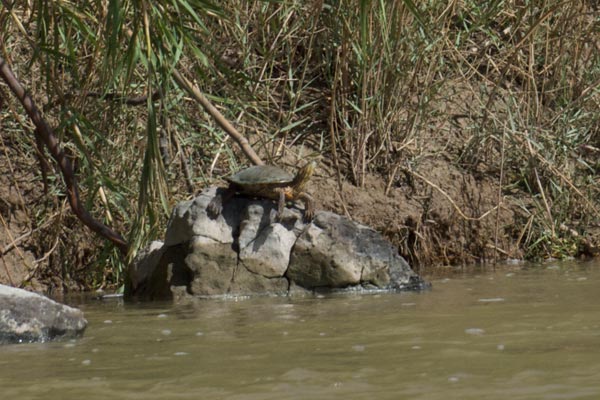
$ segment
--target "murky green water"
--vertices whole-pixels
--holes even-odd
[[[435,399],[600,399],[600,264],[558,264],[521,269],[498,268],[494,271],[434,281],[432,291],[419,293],[289,299],[283,298],[260,298],[238,301],[202,301],[190,307],[162,305],[127,306],[118,301],[90,301],[81,305],[90,324],[84,338],[76,341],[37,345],[0,346],[0,398],[5,399]]]

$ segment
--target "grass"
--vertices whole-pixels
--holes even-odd
[[[520,224],[511,237],[527,258],[578,255],[580,242],[598,217],[597,157],[600,146],[599,100],[600,68],[597,12],[587,2],[557,1],[515,3],[508,1],[475,2],[351,1],[276,2],[232,0],[213,5],[206,1],[167,0],[155,2],[110,1],[83,5],[67,2],[17,1],[10,11],[5,1],[0,9],[0,50],[40,104],[75,163],[87,206],[97,218],[127,234],[134,251],[159,235],[171,208],[177,201],[192,196],[200,187],[244,163],[239,150],[207,114],[172,80],[172,71],[183,65],[214,104],[244,133],[256,151],[270,163],[301,147],[311,156],[322,155],[335,172],[338,183],[347,180],[362,188],[370,173],[384,178],[387,190],[402,186],[422,185],[440,193],[451,204],[458,201],[421,169],[429,159],[442,159],[465,174],[484,175],[499,187],[495,204],[499,209],[515,203]],[[49,269],[70,270],[69,263],[96,264],[90,286],[121,282],[124,262],[109,242],[99,244],[77,225],[67,228],[68,211],[61,201],[63,187],[52,168],[45,183],[48,187],[47,201],[37,203],[31,217],[31,227],[46,226],[39,256],[52,249],[52,256],[45,259]],[[27,119],[2,85],[2,132],[14,129],[30,132]],[[42,174],[34,165],[36,144],[28,133],[11,140],[9,157],[25,161],[38,180]],[[416,225],[414,234],[426,241],[432,256],[418,260],[423,263],[438,259],[447,238],[424,223]],[[160,96],[136,106],[127,105],[122,99],[157,92]],[[45,223],[54,217],[64,228],[48,231]],[[92,242],[80,256],[74,254],[81,239]],[[460,219],[469,226],[479,223],[463,210]],[[496,236],[501,236],[501,223],[496,216]],[[416,247],[405,254],[419,253]]]

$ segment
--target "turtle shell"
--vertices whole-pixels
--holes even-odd
[[[225,179],[229,182],[242,187],[265,186],[273,185],[276,186],[291,183],[295,176],[278,167],[270,165],[260,165],[258,166],[253,166],[240,171],[233,175]]]

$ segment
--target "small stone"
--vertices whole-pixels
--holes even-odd
[[[87,322],[80,310],[59,303],[40,295],[20,289],[0,285],[0,344],[10,343],[42,342],[62,338],[71,338],[81,336],[87,326]]]
[[[479,328],[469,328],[465,330],[465,334],[466,333],[470,335],[474,335],[479,336],[484,334],[485,332],[483,329]]]
[[[486,298],[478,299],[478,302],[488,303],[501,302],[505,301],[505,299],[503,298],[497,297],[499,298]]]

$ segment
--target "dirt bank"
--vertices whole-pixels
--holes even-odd
[[[346,172],[342,171],[339,187],[337,169],[330,160],[322,160],[309,188],[315,197],[318,208],[333,211],[375,228],[389,238],[414,268],[425,273],[434,266],[461,265],[524,258],[532,214],[538,212],[528,194],[517,190],[510,193],[501,190],[496,176],[488,174],[461,169],[440,151],[436,156],[422,158],[417,166],[399,165],[394,176],[385,178],[372,173],[366,174],[364,187],[356,187],[345,178]],[[79,223],[72,215],[66,203],[56,206],[60,211],[39,222],[35,217],[49,200],[44,194],[36,161],[16,152],[9,137],[3,134],[4,152],[0,153],[0,214],[2,221],[0,232],[0,247],[2,254],[0,269],[0,282],[16,286],[29,286],[37,290],[78,290],[101,286],[104,275],[94,276],[87,267],[98,252],[98,239]],[[568,227],[556,233],[556,240],[567,237],[571,246],[577,246],[571,254],[581,256],[597,253],[598,226],[587,226],[587,235],[576,240],[576,232]],[[291,156],[280,161],[288,167],[303,163]],[[61,241],[70,241],[69,252],[56,250],[65,248]],[[552,248],[548,247],[547,257],[552,256]],[[65,263],[70,264],[68,269],[60,267]]]

